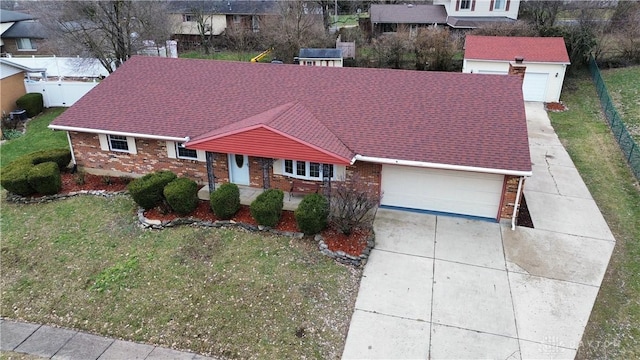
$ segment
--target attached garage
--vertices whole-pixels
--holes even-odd
[[[507,37],[479,36],[467,35],[465,42],[465,52],[462,72],[467,73],[496,74],[501,75],[509,73],[509,65],[515,63],[517,58],[520,65],[526,67],[523,85],[523,97],[525,101],[550,102],[555,102],[559,101],[567,66],[570,64],[564,41],[562,37]]]
[[[405,208],[496,219],[500,208],[504,179],[504,175],[491,174],[463,171],[446,170],[384,164],[382,168],[382,176],[381,180],[382,194],[381,205],[386,206]]]

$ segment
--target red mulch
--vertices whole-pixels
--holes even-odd
[[[104,190],[112,192],[125,190],[130,178],[110,177],[84,174],[84,183],[80,184],[78,180],[79,174],[61,173],[62,185],[61,194],[83,190]],[[330,250],[335,251],[339,250],[354,256],[359,256],[366,247],[370,230],[356,230],[348,237],[334,229],[329,227],[321,233],[324,240]],[[145,217],[156,220],[167,221],[173,220],[179,217],[191,217],[204,221],[213,221],[220,220],[213,214],[208,201],[200,201],[195,211],[190,214],[183,216],[173,213],[164,213],[158,208],[145,211]],[[275,228],[280,231],[298,232],[298,228],[293,211],[283,211],[280,221]],[[239,211],[231,220],[254,225],[258,224],[251,216],[249,206],[243,205]],[[34,193],[34,197],[40,196]]]
[[[554,102],[550,103],[545,103],[545,107],[546,111],[559,112],[565,111],[568,109],[567,108],[563,103],[559,102]]]

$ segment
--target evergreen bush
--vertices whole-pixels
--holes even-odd
[[[268,189],[258,196],[251,204],[250,209],[252,217],[261,225],[272,227],[276,225],[279,221],[282,213],[284,194],[282,190],[276,189]]]
[[[310,194],[305,196],[297,208],[294,213],[298,228],[306,235],[310,235],[318,233],[324,229],[327,225],[329,213],[329,203],[325,196],[318,194]]]
[[[210,205],[215,215],[221,219],[230,219],[240,208],[240,195],[238,185],[231,183],[226,183],[221,185],[218,189],[210,194]]]
[[[196,182],[187,178],[177,178],[164,187],[163,193],[170,207],[176,212],[181,215],[185,215],[190,213],[195,210],[198,204],[198,198],[197,196],[198,186]]]

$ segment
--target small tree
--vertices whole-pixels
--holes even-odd
[[[448,28],[439,27],[428,27],[420,30],[413,41],[413,47],[416,58],[416,70],[422,70],[447,71],[451,69],[454,56],[457,50],[456,40],[452,37]]]
[[[375,213],[372,211],[378,206],[380,198],[374,186],[367,184],[358,174],[350,173],[344,181],[337,181],[331,191],[330,204],[330,221],[341,232],[346,235],[350,235],[353,230],[362,226],[371,227]]]
[[[381,35],[377,38],[372,40],[372,50],[377,59],[378,67],[388,67],[396,69],[402,68],[405,56],[411,49],[410,35],[406,28],[398,28],[398,31],[394,33]]]

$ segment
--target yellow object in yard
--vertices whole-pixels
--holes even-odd
[[[259,61],[266,56],[272,51],[272,49],[268,49],[266,50],[254,57],[249,61],[253,62],[257,62]]]

